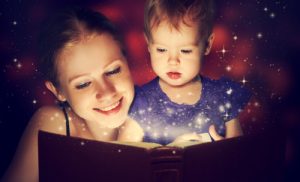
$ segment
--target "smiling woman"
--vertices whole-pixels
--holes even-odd
[[[139,125],[128,117],[128,111],[134,95],[134,88],[133,84],[120,39],[119,39],[113,26],[108,19],[99,13],[84,9],[73,9],[62,12],[49,20],[41,34],[39,48],[41,68],[45,77],[45,85],[56,97],[64,105],[65,113],[57,106],[45,106],[39,109],[31,119],[24,133],[15,156],[4,178],[4,181],[38,181],[38,156],[37,141],[38,131],[41,130],[64,135],[69,133],[72,136],[103,141],[112,141],[116,140],[127,141],[142,141],[143,133]]]

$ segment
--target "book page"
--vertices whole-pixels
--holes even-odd
[[[201,140],[190,140],[178,143],[179,142],[173,142],[167,145],[168,146],[177,147],[184,148],[189,146],[196,145],[204,143],[210,142],[212,141],[210,135],[207,133],[200,133],[202,134],[198,134],[198,135],[200,139]]]
[[[159,147],[163,145],[157,143],[141,142],[129,142],[111,141],[113,142],[109,142],[111,143],[123,145],[132,146],[142,148],[149,149]]]

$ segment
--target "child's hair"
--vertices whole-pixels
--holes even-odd
[[[145,6],[144,17],[144,30],[148,40],[152,41],[151,30],[154,26],[158,26],[161,21],[167,20],[170,25],[178,30],[179,28],[179,23],[182,22],[188,25],[184,18],[188,18],[194,22],[196,22],[201,31],[199,34],[202,40],[206,40],[212,31],[214,19],[214,4],[213,0],[148,0]]]
[[[102,14],[88,9],[80,8],[71,8],[60,12],[46,22],[42,29],[40,36],[39,35],[38,49],[40,65],[41,72],[45,80],[51,81],[55,86],[59,86],[58,76],[57,71],[57,59],[59,55],[64,48],[77,43],[91,36],[98,35],[105,33],[110,34],[119,43],[123,53],[125,56],[124,48],[121,40],[118,33],[115,28],[113,24]]]

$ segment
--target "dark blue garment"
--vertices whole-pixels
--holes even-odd
[[[167,144],[173,141],[178,136],[183,134],[195,132],[198,133],[207,133],[210,125],[214,124],[216,127],[219,134],[225,137],[225,122],[238,117],[239,113],[249,100],[251,93],[240,84],[237,83],[225,78],[221,78],[220,80],[212,80],[205,77],[201,77],[202,87],[201,97],[197,103],[193,105],[179,104],[172,102],[162,90],[159,85],[159,79],[157,78],[146,84],[141,87],[136,87],[134,100],[130,110],[130,116],[138,122],[144,130],[145,133],[144,142],[153,142],[163,144]]]

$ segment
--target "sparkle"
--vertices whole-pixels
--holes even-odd
[[[174,149],[172,152],[175,156],[176,152]]]
[[[18,61],[17,58],[14,58],[13,61],[14,62],[16,63]]]
[[[221,50],[215,52],[220,53],[224,54],[223,55],[223,58],[224,56],[228,51],[229,53],[229,51],[225,49],[224,44],[223,47]]]
[[[86,145],[85,144],[85,142],[81,141],[80,144],[82,146]]]
[[[118,149],[118,152],[121,153],[123,151],[120,149]]]
[[[13,21],[12,23],[13,25],[17,25],[17,21]]]
[[[244,76],[243,79],[240,81],[244,84],[248,82],[245,78]]]
[[[236,36],[237,35],[233,36],[233,40],[237,40],[239,38]]]
[[[268,10],[267,6],[266,8],[265,6],[264,11],[267,12]]]
[[[257,102],[255,102],[254,105],[255,107],[259,107],[261,105]]]
[[[270,15],[270,18],[275,18],[276,14],[275,16],[275,13],[271,12],[273,13],[270,13],[269,17]]]
[[[228,116],[230,115],[226,112],[224,116],[226,118],[230,117]]]
[[[37,102],[35,99],[31,102],[34,104],[38,103]]]
[[[257,38],[260,39],[264,36],[263,35],[260,31],[258,34],[257,32]]]
[[[232,70],[232,67],[228,65],[227,67],[226,65],[226,71],[228,71],[228,72]]]
[[[231,95],[233,91],[230,87],[226,92],[226,94]]]

